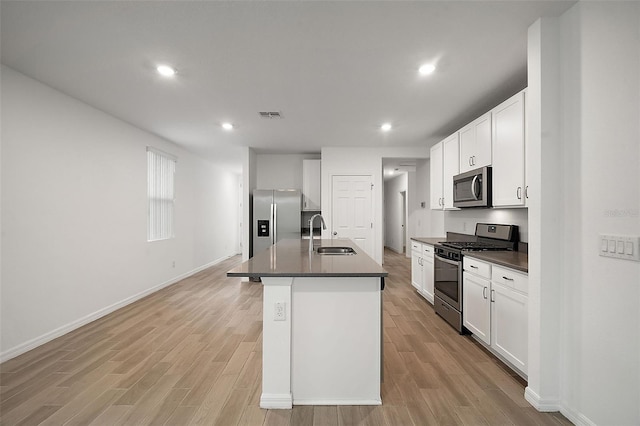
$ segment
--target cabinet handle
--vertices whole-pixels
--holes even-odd
[[[495,296],[494,298],[495,290],[491,290],[491,297],[490,301],[493,302],[495,302]]]
[[[528,184],[525,188],[525,198],[528,199]]]
[[[476,165],[476,157],[474,156],[472,156],[472,165]]]
[[[522,187],[517,187],[517,197],[520,201],[522,198],[522,193],[521,195],[522,189]]]
[[[483,287],[483,298],[486,299],[487,299],[487,295],[486,294],[487,287],[485,287],[487,286]]]
[[[469,166],[472,166],[473,165],[472,160],[473,157],[469,157],[469,161],[467,162],[469,162]]]
[[[478,267],[474,265],[469,265],[469,267],[474,269],[478,269]]]
[[[514,280],[513,278],[505,277],[507,276],[502,276],[503,279],[510,281],[514,281]]]

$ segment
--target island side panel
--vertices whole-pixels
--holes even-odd
[[[260,401],[260,407],[266,409],[292,409],[291,379],[291,326],[292,322],[291,305],[291,293],[293,278],[289,277],[263,277],[263,358],[262,381],[262,393]],[[275,320],[276,304],[284,304],[285,311],[284,320]]]
[[[381,357],[381,286],[379,277],[327,277],[323,278],[295,278],[292,290],[292,392],[294,405],[380,405]]]

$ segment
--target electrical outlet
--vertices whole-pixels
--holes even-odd
[[[276,302],[274,308],[274,321],[285,321],[286,317],[285,302]]]

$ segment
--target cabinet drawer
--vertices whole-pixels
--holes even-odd
[[[491,278],[491,264],[465,256],[463,259],[463,270],[477,275],[484,278],[489,279]]]
[[[423,243],[422,250],[422,255],[425,259],[433,261],[434,253],[434,247],[430,245],[424,244]]]
[[[412,240],[411,243],[411,247],[413,251],[417,251],[421,252],[422,250],[422,244],[418,242]]]
[[[524,293],[528,293],[528,276],[519,272],[515,271],[511,269],[504,268],[494,265],[492,269],[492,281],[514,289]]]

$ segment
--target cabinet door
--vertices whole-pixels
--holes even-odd
[[[490,281],[467,272],[463,272],[463,279],[464,286],[463,297],[463,316],[464,326],[481,340],[487,344],[491,344],[491,303],[489,298],[490,286]]]
[[[442,202],[443,196],[443,143],[439,141],[439,143],[431,147],[430,154],[430,208],[436,210],[443,210],[443,204]]]
[[[427,245],[423,245],[423,271],[422,294],[430,303],[434,304],[434,251],[433,246]]]
[[[524,93],[521,92],[501,104],[493,110],[493,178],[493,203],[494,207],[503,206],[508,206],[512,207],[525,205],[525,156]]]
[[[303,160],[303,210],[313,210],[315,211],[320,210],[320,195],[321,197],[320,185],[321,177],[320,172],[321,160]]]
[[[459,132],[459,172],[463,173],[474,168],[472,164],[475,147],[475,128],[472,122],[464,127]]]
[[[459,172],[461,173],[492,164],[492,154],[491,111],[483,115],[464,127],[459,131],[460,137],[460,153]]]
[[[443,205],[444,209],[458,209],[453,206],[453,177],[459,173],[459,148],[458,133],[455,134],[444,140],[443,142]]]
[[[421,290],[422,286],[423,277],[423,263],[420,251],[412,251],[411,264],[411,283],[413,287],[417,290]]]
[[[488,112],[474,121],[476,136],[475,152],[473,162],[473,169],[492,165],[492,113]]]
[[[491,347],[513,365],[525,374],[527,373],[528,329],[528,300],[527,296],[502,285],[492,281],[492,293],[491,314],[492,318],[491,337]]]

